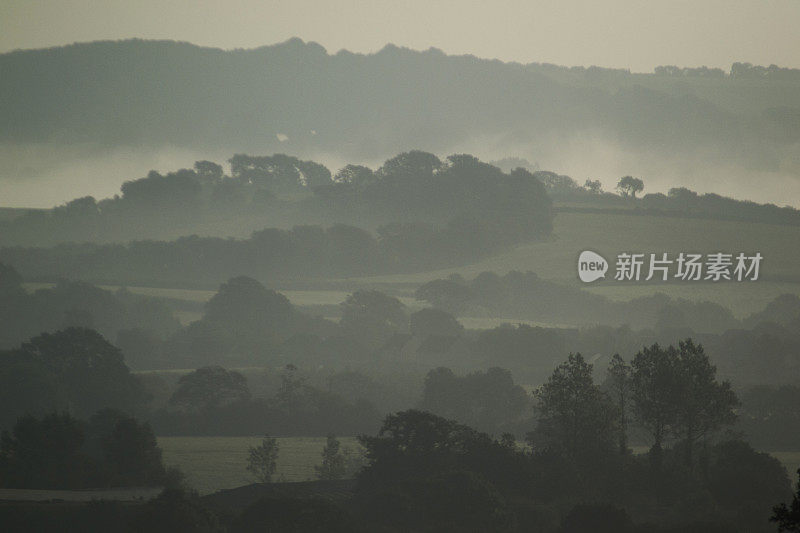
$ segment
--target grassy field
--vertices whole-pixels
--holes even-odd
[[[255,482],[254,478],[246,469],[249,446],[257,446],[261,441],[261,437],[159,437],[158,442],[163,451],[164,460],[167,465],[179,467],[186,475],[188,484],[203,494],[211,493],[217,490],[245,485]],[[276,480],[299,481],[314,479],[314,466],[321,463],[320,455],[325,443],[325,437],[278,437],[279,451]],[[795,472],[800,465],[800,452],[779,452],[771,452],[786,468],[791,480],[795,480]],[[343,446],[355,450],[358,445],[353,437],[339,438]],[[636,452],[645,452],[647,448],[640,448]]]
[[[162,450],[165,464],[178,467],[185,473],[187,483],[202,494],[207,494],[222,489],[236,487],[256,482],[254,476],[246,471],[249,447],[259,445],[262,437],[158,437],[158,443]],[[315,479],[314,466],[321,464],[321,453],[326,441],[326,437],[277,437],[279,452],[275,480],[292,481],[302,481]],[[343,448],[357,449],[358,445],[354,437],[339,438]]]
[[[524,244],[504,253],[465,266],[418,273],[311,281],[315,287],[329,285],[325,290],[286,290],[276,287],[297,306],[335,306],[345,299],[350,290],[365,287],[382,289],[398,297],[413,311],[421,306],[413,297],[413,292],[420,284],[455,273],[471,278],[483,271],[492,271],[502,274],[512,270],[536,272],[541,278],[573,285],[621,301],[660,292],[676,297],[717,302],[731,309],[737,317],[742,317],[763,309],[764,305],[782,293],[800,294],[800,248],[792,243],[800,243],[800,227],[784,226],[746,222],[600,213],[561,212],[556,216],[553,236],[549,241]],[[679,252],[711,253],[718,251],[751,253],[759,251],[763,257],[760,280],[753,282],[723,282],[621,283],[603,279],[590,285],[581,284],[576,275],[576,263],[579,253],[587,249],[596,250],[612,262],[617,253],[625,251],[646,253]],[[143,287],[127,287],[133,293],[197,303],[207,301],[216,291]],[[184,324],[200,318],[199,311],[182,310],[179,317]],[[29,283],[29,290],[50,286],[44,283]],[[494,322],[516,321],[513,317],[487,319]],[[118,286],[104,286],[114,291]]]
[[[677,297],[713,301],[729,307],[739,317],[762,309],[767,302],[782,293],[800,294],[800,248],[790,243],[800,243],[800,227],[732,221],[685,219],[671,217],[567,212],[558,214],[555,221],[553,238],[547,242],[530,243],[519,246],[512,250],[466,266],[429,272],[361,278],[358,283],[391,287],[409,287],[457,273],[470,278],[485,270],[502,274],[512,270],[536,272],[541,278],[582,287],[617,300],[629,300],[636,297],[661,292]],[[588,249],[600,253],[611,262],[617,254],[624,251],[646,253],[677,252],[711,253],[719,251],[752,253],[758,251],[763,257],[760,280],[753,282],[711,282],[632,283],[622,284],[606,279],[587,286],[577,279],[576,264],[579,253]]]

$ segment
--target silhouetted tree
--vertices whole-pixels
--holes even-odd
[[[222,166],[214,162],[206,160],[203,160],[194,162],[194,169],[198,176],[211,182],[211,183],[215,183],[222,179],[223,175],[223,170]]]
[[[798,481],[796,490],[793,496],[792,501],[788,507],[785,503],[781,503],[773,508],[773,513],[769,521],[777,523],[779,532],[790,532],[795,533],[800,532],[800,481]],[[800,479],[800,468],[796,471]]]
[[[631,363],[633,374],[632,388],[634,407],[638,422],[651,433],[653,440],[651,453],[656,469],[660,468],[661,455],[664,443],[677,423],[680,388],[677,367],[677,351],[671,346],[663,350],[657,343],[638,352]]]
[[[82,328],[69,328],[52,334],[45,333],[23,344],[19,350],[22,355],[42,364],[54,378],[60,400],[65,402],[64,407],[69,409],[80,415],[87,415],[102,407],[114,407],[129,411],[140,406],[144,400],[141,385],[125,364],[120,350],[109,343],[99,334],[93,330]]]
[[[442,279],[431,281],[420,286],[415,292],[416,299],[428,302],[430,305],[456,314],[464,310],[467,304],[475,297],[469,287],[464,284],[452,280]]]
[[[593,194],[600,194],[602,191],[602,185],[599,180],[595,180],[587,179],[583,187]]]
[[[249,453],[247,470],[255,475],[259,482],[263,483],[267,483],[271,482],[277,468],[277,459],[279,449],[277,439],[265,436],[260,445],[256,447],[249,447]]]
[[[448,337],[458,337],[463,333],[464,329],[462,325],[449,313],[440,309],[426,308],[411,314],[409,318],[409,323],[411,334],[423,338],[431,336]]]
[[[536,449],[554,450],[583,466],[600,459],[612,449],[619,430],[617,424],[618,414],[613,403],[593,382],[592,365],[586,362],[582,354],[570,354],[567,361],[559,365],[547,382],[534,393],[537,402],[536,407],[539,417],[537,429],[528,437]]]
[[[358,290],[348,296],[341,305],[342,315],[340,324],[344,330],[371,345],[381,344],[394,333],[406,330],[408,325],[404,306],[398,299],[376,290]]]
[[[378,171],[379,175],[383,178],[395,181],[422,180],[432,177],[434,173],[442,167],[442,163],[440,159],[433,154],[416,150],[402,153],[386,161]]]
[[[521,427],[530,407],[530,400],[523,387],[514,384],[510,371],[494,367],[484,372],[478,371],[459,378],[449,368],[439,368],[429,371],[425,379],[422,399],[420,403],[421,408],[449,419],[453,419],[477,429],[497,435],[507,431],[516,431]]]
[[[220,366],[208,366],[196,370],[181,377],[178,383],[178,388],[170,399],[170,404],[180,409],[195,411],[207,411],[236,402],[247,401],[250,397],[245,377],[236,371],[229,371]]]
[[[651,431],[654,441],[652,452],[657,467],[664,440],[672,435],[683,440],[686,464],[691,466],[693,462],[693,449],[696,442],[722,426],[735,422],[734,409],[739,403],[728,382],[719,383],[716,379],[716,369],[710,362],[701,345],[695,345],[691,339],[680,342],[678,350],[672,346],[663,349],[656,344],[637,353],[632,362],[633,374],[633,399],[639,422]]]
[[[82,423],[68,414],[54,413],[44,416],[41,420],[29,415],[17,419],[12,432],[3,431],[0,446],[0,478],[4,487],[23,488],[52,489],[83,488],[91,475],[87,457],[80,452],[85,440],[85,429]]]
[[[682,439],[685,446],[686,462],[691,466],[693,462],[693,452],[695,444],[722,426],[733,424],[736,419],[735,408],[739,407],[739,402],[728,381],[718,382],[716,378],[716,367],[711,364],[701,344],[697,346],[690,338],[679,343],[678,357],[679,369],[679,401],[675,428],[677,436]]]
[[[333,434],[329,434],[326,440],[326,444],[322,452],[322,464],[315,467],[316,474],[319,479],[326,480],[332,480],[341,479],[345,474],[345,457],[340,450],[340,443]]]
[[[622,196],[635,198],[637,193],[642,191],[644,188],[643,180],[629,176],[623,176],[618,182],[616,187]]]
[[[631,366],[622,359],[618,354],[614,354],[607,370],[607,378],[603,385],[603,389],[608,393],[616,406],[619,418],[619,445],[620,453],[624,454],[627,453],[627,440],[628,414],[631,408],[632,380],[632,374]]]
[[[365,187],[375,182],[377,178],[372,170],[365,166],[348,164],[337,172],[333,179],[334,182],[338,184],[347,184],[356,187]]]

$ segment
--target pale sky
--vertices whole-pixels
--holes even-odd
[[[415,49],[439,48],[450,54],[466,54],[511,61],[628,68],[638,72],[651,72],[654,66],[666,64],[728,68],[735,60],[800,68],[800,0],[544,0],[498,0],[466,1],[372,0],[360,1],[284,0],[268,1],[246,0],[209,1],[168,0],[0,0],[0,52],[21,48],[38,48],[92,40],[129,38],[172,39],[225,49],[250,48],[280,42],[294,36],[319,43],[332,54],[343,48],[357,52],[374,52],[389,42]]]

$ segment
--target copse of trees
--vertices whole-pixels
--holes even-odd
[[[512,316],[524,319],[569,324],[598,324],[619,326],[625,324],[638,328],[656,328],[660,330],[670,330],[720,333],[741,325],[729,309],[712,302],[672,298],[662,293],[640,297],[621,303],[579,288],[542,279],[534,272],[511,271],[501,276],[493,272],[482,272],[469,281],[459,276],[429,281],[419,286],[415,292],[416,299],[456,315],[477,316],[488,314],[496,316]]]
[[[174,485],[180,481],[180,475],[175,471],[168,471],[163,464],[160,451],[151,427],[119,411],[107,409],[95,413],[86,423],[67,414],[52,413],[39,418],[29,415],[18,418],[11,431],[4,431],[0,445],[0,482],[4,488],[76,489],[96,487],[149,486]]]
[[[207,412],[229,405],[249,400],[251,396],[247,386],[246,379],[239,372],[229,371],[220,366],[211,366],[203,367],[181,377],[178,382],[178,387],[171,397],[169,402],[171,407],[186,411]]]
[[[322,220],[351,224],[368,222],[373,228],[412,221],[424,226],[402,226],[401,234],[411,238],[429,224],[442,257],[459,260],[498,246],[545,236],[551,232],[553,214],[550,199],[537,176],[519,167],[507,173],[468,154],[450,155],[445,161],[428,152],[410,151],[391,158],[375,171],[363,166],[347,165],[332,178],[326,166],[287,155],[253,156],[238,153],[229,160],[232,176],[225,176],[220,165],[210,161],[197,161],[194,169],[183,169],[163,175],[153,170],[144,178],[124,182],[121,196],[98,201],[91,197],[76,199],[50,211],[32,212],[2,223],[1,245],[47,245],[65,242],[102,242],[171,237],[193,233],[199,223],[208,228],[225,228],[220,235],[238,235],[289,220],[302,225]],[[459,228],[469,223],[470,247],[460,241]]]
[[[548,446],[538,444],[527,450],[517,448],[511,435],[497,440],[456,422],[421,411],[404,411],[388,416],[376,437],[361,437],[369,462],[358,478],[353,508],[370,528],[402,527],[414,531],[433,526],[437,531],[584,531],[586,527],[600,531],[708,531],[769,531],[768,520],[773,503],[788,497],[788,480],[784,469],[776,459],[756,451],[740,440],[723,440],[704,449],[705,469],[692,474],[679,467],[682,457],[671,449],[664,452],[671,469],[668,473],[651,470],[648,455],[620,454],[611,433],[617,429],[611,417],[593,418],[598,408],[613,412],[613,405],[591,380],[590,366],[575,354],[556,370],[541,392],[540,401],[548,405],[547,414],[540,419],[537,431],[553,439]],[[606,420],[609,424],[597,434],[591,430]],[[647,523],[658,515],[659,524]]]
[[[422,411],[410,410],[388,416],[376,437],[363,436],[358,438],[366,450],[368,464],[358,477],[357,500],[368,520],[386,526],[401,525],[412,530],[431,526],[439,531],[502,531],[508,527],[510,520],[506,498],[522,489],[527,469],[523,457],[510,447],[466,426]]]
[[[490,368],[484,372],[478,371],[459,377],[449,369],[443,367],[429,371],[425,379],[421,400],[419,405],[421,409],[449,419],[455,420],[484,432],[498,436],[507,433],[521,434],[530,419],[530,398],[522,387],[515,384],[509,371],[499,368]]]
[[[27,291],[23,285],[23,279],[13,267],[0,262],[0,350],[11,348],[43,332],[51,332],[69,327],[81,327],[95,329],[109,339],[115,339],[121,331],[139,330],[147,333],[157,339],[163,339],[174,333],[180,328],[180,324],[166,304],[160,300],[134,294],[124,289],[113,291],[105,290],[84,282],[59,280],[52,287],[38,289],[32,292]]]
[[[250,435],[268,432],[273,435],[296,436],[316,436],[329,433],[354,434],[373,431],[381,417],[372,403],[360,397],[354,400],[309,384],[306,377],[291,363],[281,371],[279,388],[271,396],[251,395],[245,379],[240,373],[219,367],[201,368],[183,376],[167,405],[151,413],[149,419],[156,431],[161,435]]]
[[[716,369],[710,362],[701,345],[697,345],[690,339],[680,342],[677,348],[670,346],[665,349],[656,344],[637,353],[631,362],[632,396],[634,408],[638,422],[650,431],[653,442],[651,454],[659,468],[660,455],[665,441],[670,438],[678,439],[684,450],[686,466],[694,467],[694,449],[697,442],[706,438],[719,428],[732,425],[736,418],[734,409],[740,404],[728,381],[716,381]]]
[[[788,506],[783,502],[777,505],[773,509],[773,514],[770,518],[771,521],[778,523],[778,532],[795,532],[800,531],[800,481],[798,481],[796,491],[792,498],[792,500]],[[800,468],[797,473],[800,478]]]
[[[295,157],[282,154],[275,154],[271,156],[251,156],[244,154],[236,154],[228,160],[230,164],[232,178],[237,179],[249,185],[254,185],[268,190],[274,193],[284,193],[324,186],[331,184],[331,173],[324,165],[311,161],[302,161]]]
[[[86,417],[100,408],[112,407],[131,413],[140,412],[145,403],[145,396],[141,384],[125,365],[121,351],[95,331],[83,328],[69,328],[53,333],[44,333],[23,344],[17,349],[0,353],[0,394],[4,407],[1,411],[0,425],[7,427],[19,416],[28,413],[39,415],[49,412],[67,410],[79,416]]]

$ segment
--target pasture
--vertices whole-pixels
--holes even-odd
[[[770,301],[782,293],[800,294],[800,247],[788,243],[800,243],[800,227],[745,222],[612,213],[559,212],[555,219],[553,236],[548,241],[527,243],[472,264],[433,271],[339,279],[309,280],[307,289],[302,288],[301,282],[292,282],[290,291],[274,285],[294,304],[313,310],[317,306],[322,314],[342,302],[351,291],[361,288],[376,288],[397,297],[412,311],[423,306],[413,298],[414,290],[423,283],[457,273],[469,279],[486,270],[504,274],[512,270],[536,272],[541,278],[574,286],[621,301],[661,292],[673,297],[712,301],[729,308],[740,318],[761,310]],[[612,263],[619,252],[661,253],[761,252],[763,258],[759,280],[742,282],[615,282],[611,279],[583,285],[577,278],[576,265],[578,255],[586,248],[598,252]],[[132,293],[197,304],[207,301],[216,291],[205,289],[126,287]],[[519,322],[513,317],[466,317],[466,327],[489,327],[500,322]],[[177,316],[184,324],[201,317],[200,310],[178,309]],[[27,283],[28,290],[53,286],[49,283]],[[108,290],[116,290],[120,286],[104,285]],[[613,263],[608,276],[613,279]]]
[[[158,443],[163,452],[163,458],[166,465],[178,467],[185,473],[187,484],[202,494],[208,494],[221,489],[232,488],[256,482],[254,475],[246,470],[250,447],[259,446],[263,437],[253,437],[158,437]],[[315,479],[314,467],[322,462],[321,454],[326,442],[326,437],[277,437],[279,448],[275,481],[303,481]],[[360,447],[354,437],[341,437],[340,441],[343,449],[347,448],[355,452]]]
[[[203,494],[209,494],[221,489],[232,488],[255,482],[255,478],[246,470],[249,446],[258,446],[262,437],[158,437],[158,444],[162,448],[165,465],[179,467],[186,475],[187,484]],[[315,475],[314,466],[321,463],[321,454],[326,439],[322,437],[278,437],[279,452],[275,480],[288,481],[303,481],[313,479]],[[784,465],[792,482],[796,481],[796,471],[800,465],[800,451],[777,451],[769,453]],[[343,448],[358,449],[358,443],[354,437],[343,437],[339,439]],[[646,452],[646,447],[640,447],[635,450],[638,454]]]
[[[675,297],[716,302],[730,308],[738,318],[760,310],[777,295],[784,293],[800,294],[800,247],[787,244],[800,242],[800,227],[734,221],[604,213],[561,212],[555,217],[553,238],[545,242],[526,243],[508,251],[466,266],[419,273],[363,277],[358,281],[364,285],[408,288],[456,273],[469,279],[486,270],[502,274],[514,270],[536,272],[541,278],[575,286],[622,301],[659,292]],[[703,282],[621,283],[603,279],[592,284],[583,284],[577,279],[576,262],[582,250],[595,250],[611,263],[620,252],[669,253],[760,252],[763,257],[760,280],[745,282]],[[609,272],[613,279],[613,263]]]

